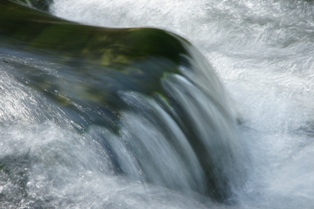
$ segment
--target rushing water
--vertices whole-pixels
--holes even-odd
[[[187,69],[181,69],[184,76],[170,76],[162,82],[164,87],[184,111],[191,127],[185,127],[198,134],[212,155],[210,160],[214,162],[219,174],[223,173],[231,180],[232,200],[226,204],[217,202],[200,194],[206,193],[202,164],[189,144],[186,133],[177,121],[175,110],[163,103],[134,92],[122,92],[119,97],[131,107],[131,111],[123,111],[120,116],[121,135],[117,136],[107,129],[94,125],[84,132],[73,127],[73,121],[66,116],[66,112],[36,91],[14,78],[28,74],[19,74],[12,62],[43,69],[50,74],[57,73],[52,69],[59,69],[57,65],[38,59],[21,59],[13,53],[1,54],[1,58],[7,61],[0,64],[0,104],[1,166],[6,166],[5,172],[0,173],[0,208],[196,208],[275,209],[314,208],[314,146],[313,142],[314,130],[314,72],[314,5],[311,1],[243,0],[238,1],[204,0],[170,0],[133,1],[123,0],[110,1],[96,0],[54,0],[49,12],[57,16],[86,24],[110,27],[132,27],[145,26],[162,28],[181,35],[198,47],[213,68],[198,66],[199,75],[190,74]],[[220,98],[224,90],[212,75],[214,70],[227,92],[227,98]],[[226,143],[236,159],[234,164],[227,152],[220,152]],[[222,140],[216,143],[208,143],[205,138],[219,135]],[[238,127],[233,128],[234,120],[238,120]],[[207,122],[216,129],[207,129]],[[203,63],[199,58],[194,67]],[[71,78],[78,78],[65,74]]]

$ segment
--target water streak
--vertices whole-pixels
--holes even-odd
[[[144,26],[151,26],[164,28],[178,33],[189,39],[198,46],[212,65],[233,98],[232,105],[238,110],[242,133],[242,137],[248,144],[254,166],[250,170],[249,180],[244,189],[238,192],[241,201],[240,208],[312,208],[314,204],[313,180],[313,166],[310,162],[313,156],[311,149],[313,141],[313,66],[314,62],[313,57],[314,6],[312,1],[295,1],[257,0],[225,1],[212,0],[200,1],[173,1],[166,3],[162,1],[153,1],[138,3],[126,1],[105,2],[95,1],[90,5],[77,1],[55,1],[51,11],[57,15],[78,21],[105,26],[112,25],[117,27]],[[97,5],[97,10],[88,12]],[[107,8],[115,8],[113,11]]]

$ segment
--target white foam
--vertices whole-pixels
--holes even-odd
[[[213,65],[216,71],[232,96],[234,103],[238,110],[242,121],[242,134],[248,145],[253,159],[253,165],[248,181],[239,193],[240,208],[292,208],[312,208],[314,204],[314,180],[313,176],[314,168],[312,164],[313,154],[312,150],[313,132],[313,108],[314,101],[313,70],[314,62],[313,49],[314,45],[312,35],[314,30],[313,13],[313,4],[307,1],[245,0],[238,1],[234,0],[228,1],[213,0],[203,1],[165,1],[161,0],[141,1],[129,1],[125,0],[111,1],[56,0],[52,8],[52,13],[65,18],[94,25],[113,27],[151,26],[164,28],[173,31],[182,35],[197,45]]]

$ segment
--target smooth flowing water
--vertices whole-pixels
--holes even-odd
[[[39,59],[22,59],[8,49],[7,55],[2,51],[0,69],[0,158],[0,188],[1,208],[175,208],[277,209],[314,208],[314,203],[314,120],[314,85],[312,81],[314,77],[314,5],[311,1],[241,0],[237,1],[199,0],[190,1],[164,0],[137,1],[119,0],[114,1],[92,0],[54,0],[49,11],[56,16],[86,24],[108,27],[158,27],[178,34],[192,42],[202,53],[213,68],[208,67],[199,57],[194,65],[198,73],[190,73],[188,69],[181,68],[183,75],[172,75],[163,80],[163,86],[186,115],[181,116],[189,121],[186,125],[168,103],[130,91],[121,92],[119,96],[130,107],[129,111],[122,111],[120,118],[120,136],[95,124],[85,131],[66,116],[66,112],[36,91],[25,85],[29,81],[18,82],[33,71],[21,73],[18,69],[19,65],[35,67],[55,77],[68,76],[69,81],[79,78],[66,72],[59,74],[60,66]],[[201,168],[207,160],[215,165],[217,175],[224,174],[221,178],[213,179],[221,186],[226,178],[231,181],[230,186],[232,194],[227,204],[216,201],[203,195],[206,191],[204,180],[207,172]],[[188,139],[187,130],[194,133],[206,145],[204,149],[212,154],[211,159],[200,160]],[[213,142],[206,139],[219,137],[219,141]],[[82,89],[68,89],[76,94]],[[224,87],[215,79],[214,72]]]
[[[284,1],[272,0],[260,0],[220,1],[214,0],[130,1],[126,0],[116,1],[60,1],[56,0],[52,12],[56,15],[73,20],[91,24],[114,27],[126,27],[143,26],[160,27],[178,33],[192,42],[199,48],[213,66],[219,77],[226,87],[233,100],[233,104],[238,112],[238,116],[243,123],[241,127],[242,137],[247,144],[253,160],[252,167],[250,167],[248,181],[238,193],[240,202],[239,208],[314,208],[314,166],[313,161],[314,153],[313,149],[314,87],[314,38],[314,6],[312,2],[293,0]]]

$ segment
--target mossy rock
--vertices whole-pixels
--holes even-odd
[[[185,124],[181,125],[182,130],[189,125],[188,119],[180,108],[180,104],[176,104],[162,87],[162,80],[171,74],[182,74],[180,68],[184,66],[191,70],[189,61],[194,59],[189,52],[192,47],[189,42],[178,36],[163,30],[151,28],[115,29],[97,27],[79,24],[61,19],[44,12],[27,7],[10,1],[2,0],[0,4],[0,26],[0,59],[18,72],[14,72],[17,80],[39,92],[63,110],[69,118],[81,127],[84,132],[91,125],[103,126],[119,135],[119,123],[121,110],[125,110],[129,107],[120,97],[120,92],[131,91],[157,98],[162,98],[163,102],[174,106],[176,113]],[[208,178],[207,179],[208,194],[221,202],[229,197],[228,178],[225,185],[216,185],[215,179],[220,177],[213,172],[213,163],[207,160],[211,154],[207,152],[197,134],[189,130],[190,134],[186,134],[190,141]],[[44,69],[52,65],[54,66],[54,74]],[[28,59],[28,62],[21,62],[15,57]],[[34,4],[48,1],[30,1]],[[0,163],[0,171],[4,169],[4,165]]]
[[[148,95],[159,94],[164,96],[164,91],[161,85],[161,81],[167,74],[180,73],[179,68],[188,54],[186,49],[189,43],[180,37],[163,30],[151,28],[115,29],[97,27],[79,24],[58,18],[46,13],[9,1],[1,1],[0,26],[0,39],[2,46],[15,50],[22,51],[30,54],[24,56],[38,56],[40,59],[59,64],[61,75],[57,78],[46,73],[41,69],[26,65],[18,78],[26,84],[44,93],[53,100],[69,109],[74,109],[87,117],[81,110],[76,110],[78,105],[83,104],[91,109],[97,109],[106,114],[112,112],[113,117],[120,117],[116,114],[124,105],[117,93],[124,90],[137,92]],[[17,67],[19,63],[6,60]],[[67,76],[62,76],[62,73],[71,74],[71,79]],[[80,95],[73,90],[80,89]],[[96,117],[88,117],[95,122]],[[44,1],[31,1],[40,3]],[[84,81],[79,79],[84,77]]]

